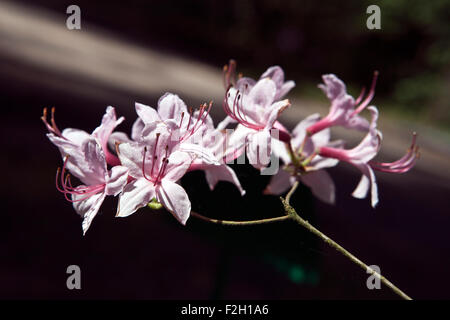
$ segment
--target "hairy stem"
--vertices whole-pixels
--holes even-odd
[[[295,209],[291,206],[289,202],[292,195],[298,186],[298,182],[296,182],[288,193],[285,199],[281,198],[283,204],[286,212],[292,219],[305,228],[309,231],[317,236],[330,246],[342,254],[356,264],[365,270],[369,273],[380,279],[381,282],[388,287],[395,293],[402,298],[406,300],[413,300],[387,279],[383,276],[368,266],[363,262],[340,245],[310,224],[310,223],[299,216]]]

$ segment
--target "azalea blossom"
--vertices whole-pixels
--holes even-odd
[[[179,151],[184,151],[192,154],[196,156],[198,161],[202,161],[206,164],[220,165],[215,156],[202,146],[199,142],[202,138],[203,132],[207,128],[205,122],[211,108],[212,102],[208,105],[204,103],[195,113],[192,108],[188,109],[183,101],[176,95],[171,93],[167,93],[158,100],[158,109],[156,110],[148,106],[136,102],[136,111],[139,117],[133,128],[132,137],[134,141],[140,141],[145,140],[145,135],[143,129],[146,125],[156,122],[162,122],[171,128],[171,133],[172,145],[176,147]]]
[[[103,116],[101,125],[98,127],[90,134],[82,130],[70,128],[66,128],[61,132],[57,126],[54,117],[55,108],[52,108],[51,113],[51,124],[48,123],[47,118],[47,109],[45,108],[41,119],[46,126],[49,132],[48,137],[60,150],[64,158],[64,154],[63,150],[67,148],[76,149],[80,149],[83,145],[83,143],[92,137],[97,138],[106,157],[107,164],[114,166],[120,164],[119,159],[108,150],[108,140],[116,126],[117,126],[124,121],[124,116],[117,119],[114,107],[108,106],[104,116]],[[69,168],[73,169],[75,168],[71,168],[71,160],[68,161]]]
[[[322,76],[324,83],[318,86],[320,87],[331,101],[331,105],[329,113],[319,121],[308,127],[307,131],[311,135],[329,127],[336,126],[342,126],[350,129],[354,129],[362,131],[368,130],[369,124],[367,120],[363,117],[359,116],[359,113],[366,108],[374,96],[376,81],[378,76],[378,72],[375,72],[369,93],[366,98],[362,101],[365,90],[363,89],[359,97],[355,100],[351,95],[347,94],[345,83],[333,74],[329,74]]]
[[[131,181],[124,189],[119,199],[119,204],[116,216],[121,217],[129,216],[140,208],[145,206],[154,198],[166,208],[180,223],[185,224],[190,214],[191,204],[187,194],[183,188],[176,183],[186,172],[189,168],[194,158],[188,153],[180,151],[174,149],[171,129],[165,122],[152,122],[144,127],[142,140],[137,142],[122,143],[118,145],[118,153],[121,163],[129,169],[129,173],[135,180]]]
[[[225,89],[227,89],[231,86],[233,86],[244,93],[252,88],[258,82],[253,79],[248,77],[243,77],[239,73],[239,79],[237,79],[236,72],[236,63],[234,60],[230,60],[229,64],[224,66],[223,74],[224,84]],[[267,69],[261,76],[259,80],[266,78],[273,80],[276,86],[276,93],[274,99],[276,101],[281,99],[295,86],[295,82],[291,80],[285,82],[285,77],[283,69],[279,66],[272,66]]]
[[[72,202],[75,209],[78,214],[83,217],[82,227],[84,235],[86,233],[98,211],[106,196],[117,196],[123,189],[127,182],[128,176],[128,168],[121,166],[114,166],[108,172],[106,161],[106,157],[100,144],[98,139],[90,136],[87,140],[83,141],[80,147],[81,152],[75,152],[71,146],[67,147],[62,146],[62,152],[66,154],[62,173],[58,168],[56,179],[57,189],[63,193],[68,201]],[[72,173],[84,183],[76,187],[72,186],[69,175],[65,176],[67,164],[69,160],[77,169]],[[58,178],[60,172],[60,180]]]
[[[228,130],[220,130],[220,128],[214,128],[213,119],[208,115],[205,120],[206,129],[203,130],[203,134],[200,138],[199,142],[203,148],[207,149],[209,153],[213,154],[219,163],[219,165],[216,164],[206,163],[200,158],[196,158],[190,166],[189,170],[203,170],[210,189],[213,190],[218,181],[227,181],[233,183],[238,189],[243,196],[245,192],[242,187],[236,174],[232,168],[225,163],[235,159],[243,152],[243,147],[238,145],[230,145],[229,142],[233,140],[231,139]]]
[[[274,126],[278,135],[277,139],[288,141],[290,137],[287,131],[278,129],[282,127],[276,125],[277,118],[281,112],[290,106],[289,100],[275,101],[277,89],[275,82],[268,78],[260,79],[245,95],[233,87],[228,90],[223,103],[224,109],[228,116],[239,123],[236,129],[236,141],[240,142],[245,141],[247,148],[247,156],[251,164],[256,168],[261,169],[267,166],[270,159],[272,137]]]
[[[273,176],[269,184],[264,191],[265,194],[281,194],[286,191],[298,180],[310,187],[313,194],[321,200],[328,203],[334,203],[335,199],[335,186],[332,179],[324,169],[335,166],[338,162],[338,159],[320,157],[317,153],[319,147],[332,145],[335,147],[342,145],[341,141],[330,142],[330,129],[326,129],[312,136],[308,135],[306,129],[311,125],[317,122],[320,118],[319,114],[313,114],[303,120],[293,129],[291,141],[285,145],[280,142],[274,150],[275,154],[284,161],[284,170],[279,170],[277,174]]]

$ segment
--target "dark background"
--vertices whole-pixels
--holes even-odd
[[[127,89],[107,88],[93,80],[48,70],[44,65],[30,65],[10,55],[3,46],[0,53],[0,104],[2,108],[2,166],[5,178],[1,186],[3,210],[0,225],[0,298],[49,298],[208,299],[397,299],[388,289],[370,291],[366,287],[367,274],[294,224],[285,222],[265,226],[239,227],[216,226],[190,218],[185,228],[168,214],[144,209],[125,219],[114,218],[116,199],[107,199],[86,235],[82,236],[80,219],[54,186],[56,167],[60,165],[60,155],[45,137],[45,129],[39,118],[44,106],[57,106],[57,121],[60,128],[75,127],[91,131],[98,125],[107,105],[114,104],[128,122],[120,128],[128,133],[135,117],[133,107],[134,100],[142,98],[154,105],[163,92],[136,97]],[[132,1],[114,3],[110,1],[77,1],[82,11],[82,30],[73,32],[89,32],[93,24],[117,38],[161,52],[208,64],[219,70],[231,58],[237,59],[241,72],[256,77],[272,64],[280,64],[299,85],[293,93],[315,98],[321,96],[313,89],[323,73],[335,72],[356,88],[367,83],[373,70],[378,69],[382,76],[377,89],[377,102],[384,102],[391,117],[406,117],[412,122],[434,126],[445,137],[448,131],[449,38],[448,1],[434,1],[421,6],[418,1],[377,2],[382,9],[382,30],[368,31],[365,25],[367,2],[299,1],[220,1]],[[306,219],[368,264],[379,265],[383,274],[414,299],[449,299],[449,200],[448,165],[431,170],[418,167],[401,176],[378,174],[381,204],[373,211],[368,200],[353,199],[350,194],[359,180],[359,173],[349,166],[341,165],[329,170],[337,186],[337,202],[335,206],[326,205],[313,198],[306,188],[301,188],[293,197],[293,204]],[[250,167],[235,166],[241,181],[248,194],[242,199],[233,186],[221,182],[213,192],[209,191],[202,173],[191,172],[181,180],[190,196],[194,209],[209,217],[242,220],[279,216],[283,211],[277,197],[260,196],[267,180]],[[61,15],[61,27],[65,28],[65,11],[70,1],[16,1],[25,8],[40,8]],[[72,264],[80,265],[82,273],[82,291],[66,289],[66,267]],[[49,80],[64,83],[64,88],[48,86]],[[80,94],[79,86],[91,87],[91,94]],[[448,160],[448,154],[442,151],[441,157]]]

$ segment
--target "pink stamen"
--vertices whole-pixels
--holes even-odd
[[[355,105],[358,105],[359,103],[362,99],[364,95],[366,89],[364,88],[366,87],[363,87],[360,94],[356,100],[355,101]]]
[[[147,149],[148,148],[144,147],[143,159],[142,164],[142,172],[143,176],[146,180],[151,181],[146,175],[145,170],[145,158],[147,150]],[[153,161],[152,166],[152,172],[153,170],[154,162],[156,161]],[[151,174],[152,176],[152,173]]]
[[[104,189],[105,184],[101,184],[88,187],[89,186],[81,186],[74,189],[72,185],[70,179],[70,174],[67,174],[65,178],[64,177],[66,170],[66,166],[69,156],[66,156],[62,170],[58,167],[55,182],[56,187],[59,192],[63,193],[66,200],[73,203],[85,200],[95,194]],[[68,197],[69,193],[71,195],[86,195],[86,197],[80,199],[74,200]],[[58,179],[58,174],[61,174],[60,179]],[[59,185],[58,180],[60,180],[61,188]]]
[[[156,152],[158,143],[159,141],[160,133],[156,133],[156,139],[154,148],[153,153],[152,165],[151,169],[150,176],[153,177],[153,172],[155,163],[157,160],[157,156]],[[145,162],[145,153],[144,156],[144,161],[142,162]],[[144,175],[145,177],[145,174]]]
[[[47,108],[44,108],[43,111],[43,115],[41,116],[41,120],[43,121],[49,132],[54,134],[62,138],[66,139],[66,138],[62,136],[61,132],[57,126],[54,118],[55,110],[54,106],[51,110],[51,125],[48,123],[47,118]]]
[[[393,162],[388,163],[376,162],[371,161],[369,164],[373,169],[384,172],[395,173],[403,173],[408,171],[414,166],[416,162],[419,157],[419,148],[416,144],[417,135],[414,131],[411,145],[405,155],[398,160]]]
[[[242,105],[241,101],[243,100],[243,97],[240,91],[237,91],[235,97],[233,101],[233,112],[231,109],[228,103],[228,99],[230,96],[229,89],[228,89],[223,102],[223,106],[224,110],[227,114],[229,116],[236,121],[245,126],[252,129],[256,130],[260,130],[264,128],[265,127],[260,125],[254,124],[249,122],[246,117],[245,114],[241,113]]]
[[[165,170],[169,161],[168,158],[168,144],[165,149],[166,153],[164,158],[162,160],[161,166],[158,174],[155,180],[154,181],[154,185],[155,185],[160,182],[160,179],[164,176]]]
[[[372,81],[371,87],[368,95],[364,100],[353,112],[351,116],[353,116],[361,112],[370,102],[372,100],[375,93],[375,89],[378,76],[378,71],[375,71],[374,74]],[[357,104],[355,101],[355,105]]]

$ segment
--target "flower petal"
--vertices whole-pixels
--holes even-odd
[[[192,157],[185,152],[179,151],[174,151],[169,157],[169,161],[166,168],[165,172],[164,179],[169,180],[176,182],[184,175],[189,168],[192,162]]]
[[[112,195],[117,196],[123,189],[127,183],[128,179],[128,174],[129,170],[127,167],[121,166],[115,166],[110,170],[109,175],[106,182],[105,191],[106,195]]]
[[[114,107],[108,106],[102,120],[102,124],[93,131],[92,136],[98,139],[102,147],[106,153],[106,149],[108,139],[115,127],[124,121],[124,117],[117,119]]]
[[[196,162],[199,163],[216,165],[220,165],[220,162],[209,148],[204,147],[200,145],[188,143],[181,143],[177,149],[177,151],[178,151],[190,154],[192,158],[195,158]]]
[[[156,189],[157,198],[160,203],[170,212],[174,215],[174,216],[181,224],[185,225],[191,211],[191,203],[185,190],[179,185],[171,181],[166,179],[162,179],[161,183]]]
[[[268,108],[266,108],[264,117],[265,119],[265,128],[267,129],[271,129],[279,116],[286,108],[290,107],[291,104],[290,104],[289,100],[286,99],[282,101],[279,101],[273,104]]]
[[[96,194],[95,194],[86,199],[81,201],[77,201],[77,199],[82,199],[85,195],[75,195],[77,194],[72,195],[72,200],[74,201],[73,206],[77,213],[83,218],[82,227],[83,231],[83,235],[86,233],[90,226],[92,221],[98,212],[100,207],[103,202],[105,198],[105,192],[101,192]]]
[[[327,74],[322,76],[322,78],[325,84],[320,84],[318,88],[322,89],[327,96],[330,100],[333,100],[341,96],[346,94],[346,87],[343,81],[333,74]]]
[[[126,217],[132,214],[138,210],[138,209],[147,205],[155,195],[155,188],[153,184],[144,178],[141,178],[131,182],[125,186],[119,200],[118,208],[116,216],[119,217]]]
[[[159,115],[157,111],[149,106],[139,103],[136,102],[135,105],[136,112],[141,120],[142,120],[144,124],[147,124],[152,122],[161,120]]]
[[[142,138],[142,132],[145,126],[145,125],[142,119],[140,118],[138,118],[134,123],[132,127],[131,138],[135,141],[140,141]]]
[[[227,181],[233,183],[237,187],[241,194],[241,196],[245,195],[245,191],[242,187],[236,174],[233,169],[225,164],[218,166],[207,166],[203,168],[205,172],[206,179],[211,190],[213,190],[216,185],[219,181]]]
[[[330,176],[327,172],[323,170],[317,171],[312,171],[301,176],[300,178],[303,183],[309,187],[314,195],[319,199],[324,202],[331,204],[335,204],[335,186],[333,181]]]
[[[248,136],[247,155],[250,162],[255,168],[260,169],[264,168],[270,163],[271,157],[270,158],[271,152],[271,137],[270,132],[266,130],[263,130],[256,133],[252,134]]]
[[[352,194],[353,197],[361,199],[366,197],[369,187],[371,190],[371,204],[374,209],[378,202],[378,192],[375,175],[373,171],[369,165],[365,163],[361,163],[363,164],[356,165],[357,167],[363,174],[360,181],[358,185]]]
[[[82,130],[70,128],[67,128],[62,131],[62,136],[71,142],[79,146],[81,146],[90,136],[90,134]]]
[[[166,93],[159,99],[158,104],[158,113],[162,120],[166,120],[170,119],[174,120],[178,123],[179,120],[181,120],[181,115],[184,111],[184,118],[188,119],[188,111],[185,103],[180,99],[178,95],[170,93]]]
[[[288,190],[293,184],[296,180],[296,178],[291,176],[286,170],[278,170],[277,174],[272,177],[271,180],[264,191],[264,194],[280,195],[281,194]]]
[[[248,108],[262,108],[264,109],[272,105],[275,97],[276,91],[276,87],[275,82],[267,78],[259,80],[251,90],[247,96],[244,96],[245,98],[244,108],[246,112],[251,110]]]
[[[121,162],[123,166],[127,167],[129,170],[129,175],[136,179],[143,177],[142,168],[144,157],[143,158],[144,146],[137,142],[132,142],[130,143],[123,143],[118,146],[119,155],[118,155]]]
[[[108,146],[111,150],[115,150],[116,148],[116,143],[125,143],[132,142],[132,141],[128,136],[126,133],[117,131],[111,134],[108,140]]]

